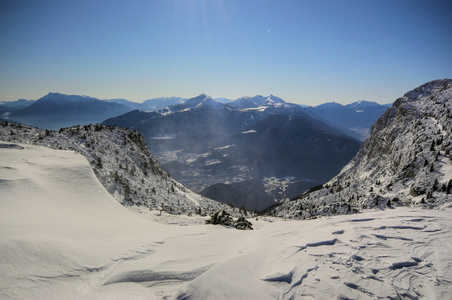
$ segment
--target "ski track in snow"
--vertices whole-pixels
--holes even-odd
[[[203,225],[200,217],[175,216],[136,209],[134,214],[122,206],[109,195],[98,181],[83,156],[70,151],[58,151],[36,146],[20,145],[0,147],[0,299],[251,299],[452,299],[452,210],[427,210],[402,208],[323,218],[307,221],[290,221],[272,218],[252,220],[255,231],[240,231],[219,226]],[[161,219],[168,224],[154,221]]]

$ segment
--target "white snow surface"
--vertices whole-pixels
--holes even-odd
[[[7,299],[387,299],[452,299],[452,208],[432,210],[402,208],[369,211],[360,214],[325,217],[307,221],[285,220],[267,217],[252,221],[255,231],[241,231],[221,226],[203,225],[205,218],[171,215],[136,206],[129,209],[121,205],[109,194],[98,180],[85,157],[72,151],[54,150],[40,146],[0,142],[0,299]]]
[[[258,132],[255,130],[250,130],[242,132],[242,134],[247,134],[254,133]]]
[[[168,140],[175,139],[177,135],[175,134],[162,134],[164,135],[160,135],[152,137],[151,138],[151,139],[158,140]]]

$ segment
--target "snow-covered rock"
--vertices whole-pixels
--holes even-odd
[[[427,83],[407,93],[401,98],[397,99],[391,108],[387,110],[373,126],[370,138],[366,140],[355,157],[337,176],[327,183],[303,195],[276,208],[273,212],[276,216],[296,218],[311,218],[318,215],[345,214],[368,208],[407,205],[414,205],[430,208],[450,205],[452,198],[451,188],[452,182],[452,79],[443,79]]]
[[[98,178],[107,190],[111,194],[121,203],[126,206],[135,205],[166,211],[173,214],[196,214],[208,215],[218,210],[225,210],[232,214],[239,216],[238,210],[199,195],[190,190],[178,182],[162,169],[159,164],[152,156],[142,135],[133,130],[111,126],[95,125],[77,126],[62,129],[58,132],[54,131],[44,131],[14,123],[0,122],[0,141],[27,143],[46,146],[54,149],[73,150],[86,157]]]

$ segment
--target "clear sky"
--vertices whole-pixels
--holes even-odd
[[[428,81],[441,78],[452,78],[452,1],[384,0],[289,0],[151,0],[105,1],[91,0],[0,0],[0,100],[37,99],[50,92],[87,95],[99,98],[124,98],[138,102],[155,97],[170,96],[192,97],[202,93],[215,97],[237,98],[246,95],[250,96],[274,94],[289,102],[313,105],[334,101],[345,104],[360,100],[388,103],[412,89]]]

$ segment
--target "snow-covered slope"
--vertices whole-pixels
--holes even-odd
[[[72,151],[57,150],[31,145],[0,142],[0,299],[226,299],[370,299],[381,298],[402,299],[451,299],[452,257],[452,210],[416,210],[404,208],[305,221],[285,221],[272,218],[252,220],[255,231],[239,231],[220,226],[204,225],[204,218],[169,215],[135,207],[136,214],[121,206],[103,187],[97,179],[85,157]]]
[[[85,296],[90,284],[95,284],[102,279],[97,276],[111,266],[125,259],[151,252],[152,243],[142,236],[158,235],[162,230],[157,228],[151,229],[145,221],[125,209],[113,199],[97,180],[85,158],[71,151],[52,150],[42,147],[0,143],[0,188],[1,192],[0,229],[0,299],[74,299]]]
[[[187,288],[179,292],[178,299],[450,299],[452,291],[451,275],[452,257],[449,252],[451,248],[452,226],[450,211],[433,211],[411,210],[405,208],[386,211],[368,212],[362,215],[342,216],[306,221],[276,222],[272,224],[266,224],[251,237],[239,254],[224,263],[218,264],[191,282]]]
[[[35,144],[47,146],[56,149],[74,150],[87,158],[99,179],[108,191],[123,205],[142,205],[150,209],[159,209],[175,214],[211,214],[217,210],[224,209],[234,214],[238,210],[196,194],[175,180],[162,170],[159,164],[151,155],[142,135],[135,131],[112,126],[94,125],[79,126],[62,129],[58,132],[52,131],[44,131],[14,123],[0,122],[0,140]]]
[[[365,141],[355,158],[334,178],[325,185],[315,188],[313,192],[305,194],[293,201],[287,202],[273,211],[278,216],[301,218],[307,218],[323,214],[340,214],[353,212],[364,208],[406,205],[417,205],[429,208],[452,204],[452,79],[444,79],[427,83],[406,94],[394,103],[373,126],[370,138]]]

